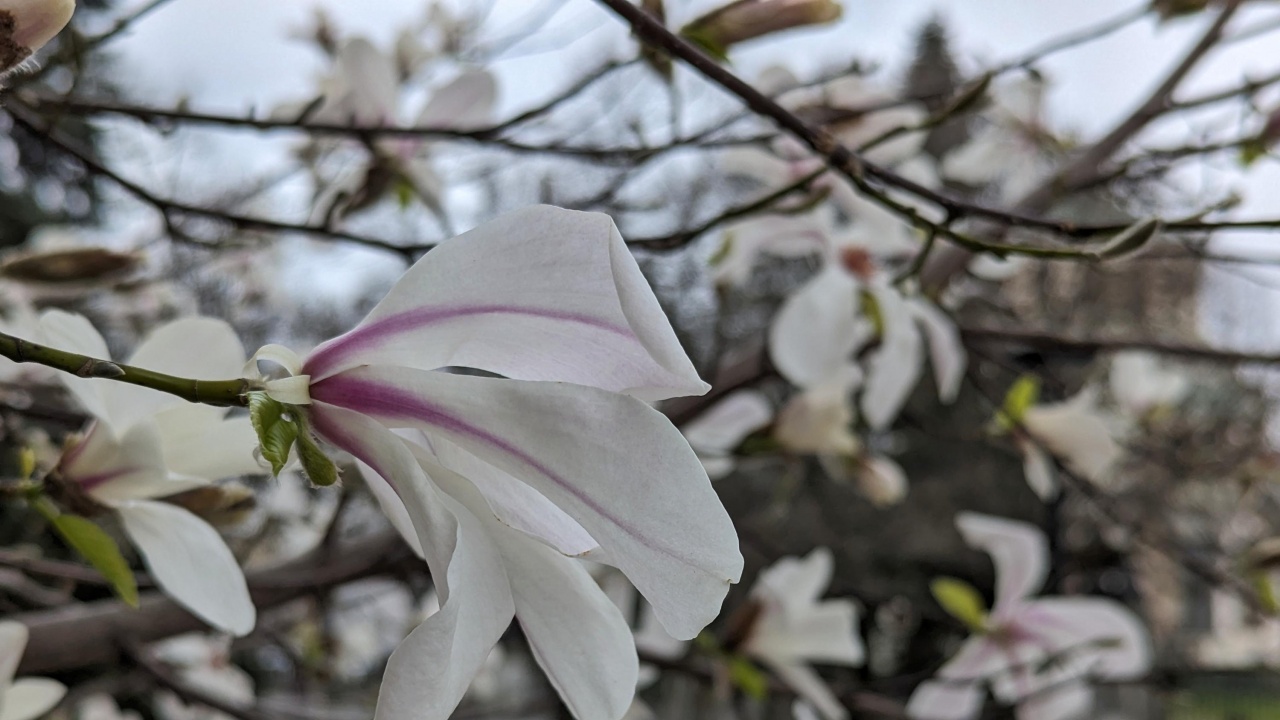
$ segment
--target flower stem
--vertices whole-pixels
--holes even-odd
[[[191,402],[225,407],[247,405],[247,392],[251,389],[249,380],[240,379],[209,381],[178,377],[51,348],[0,332],[0,355],[19,363],[36,363],[81,377],[109,379],[149,388],[177,396]]]

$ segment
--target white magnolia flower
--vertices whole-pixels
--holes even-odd
[[[996,569],[996,598],[994,607],[985,617],[968,619],[978,625],[958,653],[939,670],[935,679],[923,682],[912,695],[907,708],[908,715],[919,720],[965,720],[979,716],[984,698],[983,684],[990,684],[997,697],[1007,703],[1026,704],[1020,717],[1048,720],[1065,720],[1090,702],[1087,678],[1126,679],[1145,673],[1152,663],[1148,633],[1133,612],[1114,600],[1092,597],[1030,597],[1043,583],[1049,570],[1049,554],[1045,539],[1038,529],[1026,523],[972,513],[960,513],[955,521],[967,544],[990,553]]]
[[[46,44],[64,28],[72,17],[75,7],[75,0],[2,0],[0,4],[0,32],[4,35],[0,44],[0,72],[5,72],[17,66]]]
[[[822,679],[809,665],[815,663],[849,666],[861,665],[866,655],[858,633],[856,606],[848,599],[820,600],[832,579],[833,559],[830,549],[817,548],[804,558],[784,557],[762,573],[751,592],[751,599],[760,608],[738,650],[764,664],[804,699],[813,705],[826,720],[838,720],[849,717],[847,712]]]
[[[713,258],[712,269],[714,280],[721,285],[736,285],[745,282],[762,255],[785,258],[802,257],[821,253],[830,261],[847,252],[863,253],[878,261],[892,263],[911,258],[920,248],[919,238],[911,226],[880,204],[857,193],[848,182],[831,173],[826,173],[813,181],[813,188],[829,194],[829,200],[806,212],[783,212],[755,215],[726,226],[722,246]],[[751,178],[767,188],[781,188],[792,184],[820,169],[824,162],[813,157],[793,139],[776,141],[771,152],[755,148],[735,148],[721,153],[720,164],[724,174]],[[920,159],[903,163],[898,172],[919,184],[931,187],[939,183],[930,161]],[[913,198],[894,194],[896,200],[912,205]],[[918,208],[927,216],[927,208]]]
[[[253,455],[257,440],[247,417],[225,419],[226,409],[192,404],[165,393],[112,380],[83,378],[61,373],[60,378],[82,407],[96,418],[84,437],[66,449],[55,472],[77,492],[114,511],[161,589],[209,624],[237,635],[245,635],[254,627],[255,613],[240,567],[215,528],[184,508],[155,500],[227,477],[262,472]],[[244,351],[234,331],[223,321],[209,318],[184,318],[157,328],[139,345],[127,363],[153,371],[196,379],[223,380],[237,376],[244,365]],[[53,347],[102,359],[109,358],[106,343],[85,317],[54,310],[40,317],[44,341]]]
[[[11,621],[1,621],[0,626],[0,720],[32,720],[45,714],[55,706],[66,693],[66,688],[59,682],[44,678],[20,678],[15,680],[14,676],[28,641],[28,628],[20,623]]]
[[[1032,406],[1026,409],[1021,420],[1022,427],[1031,437],[1015,437],[1015,441],[1024,457],[1024,471],[1029,485],[1043,499],[1053,499],[1058,489],[1049,454],[1061,461],[1069,470],[1092,482],[1104,482],[1124,454],[1096,406],[1097,392],[1092,388],[1087,388],[1064,402]]]
[[[1161,364],[1155,354],[1139,351],[1125,351],[1113,356],[1109,377],[1110,392],[1122,409],[1132,416],[1140,418],[1157,409],[1176,405],[1189,391],[1189,381],[1184,374]]]
[[[851,395],[861,382],[861,374],[856,367],[847,367],[835,376],[792,395],[778,416],[772,436],[785,448],[795,453],[845,457],[858,454],[863,446],[853,430],[854,414]]]
[[[800,388],[810,388],[847,374],[856,354],[878,335],[878,346],[866,353],[860,405],[863,417],[873,429],[886,429],[897,416],[921,376],[927,350],[941,399],[948,403],[956,398],[967,360],[958,331],[947,315],[923,297],[906,295],[868,265],[868,257],[854,248],[846,248],[837,262],[828,262],[822,270],[786,300],[770,328],[769,349],[775,366],[783,376]]]
[[[336,53],[331,71],[320,80],[321,104],[306,116],[310,122],[371,127],[409,126],[465,130],[481,126],[490,121],[497,90],[495,78],[483,69],[468,69],[434,91],[418,113],[405,112],[401,102],[401,63],[394,54],[384,53],[365,38],[356,37],[343,42]],[[377,162],[385,164],[385,170],[406,180],[429,208],[438,214],[444,185],[434,168],[428,143],[415,137],[378,139],[373,145]],[[386,175],[361,168],[347,173],[326,187],[314,203],[318,212],[328,213],[335,202],[345,198],[351,205],[363,205],[377,199],[386,188],[370,178]],[[284,119],[296,118],[310,103],[292,102],[273,110],[272,117]]]
[[[774,416],[772,406],[766,397],[758,391],[747,389],[728,394],[681,428],[686,439],[698,455],[712,480],[719,479],[731,473],[735,465],[731,452],[750,434],[768,425]]]
[[[942,175],[947,179],[975,186],[997,183],[999,196],[1006,201],[1016,201],[1032,191],[1052,171],[1052,164],[1044,149],[1047,133],[1041,119],[1045,83],[1042,77],[1034,73],[1026,73],[1008,82],[998,84],[992,89],[993,105],[982,118],[986,121],[974,133],[969,141],[949,152],[942,161]]]
[[[255,702],[256,694],[251,676],[230,661],[230,638],[191,633],[170,638],[155,645],[154,650],[157,659],[172,667],[178,677],[185,685],[202,691],[234,705],[249,707]],[[196,703],[188,704],[172,692],[162,691],[156,695],[157,714],[165,720],[235,720],[231,715]]]
[[[77,720],[142,720],[141,714],[134,710],[122,710],[111,695],[104,693],[94,693],[77,702],[73,716]]]
[[[677,638],[690,639],[713,619],[742,566],[736,534],[695,453],[671,423],[646,402],[707,391],[610,218],[538,205],[509,214],[436,247],[411,269],[355,329],[318,347],[303,361],[277,345],[262,349],[258,357],[282,363],[292,377],[264,383],[270,395],[296,407],[319,437],[357,457],[392,521],[409,533],[431,567],[442,608],[407,637],[388,662],[377,710],[378,719],[446,718],[513,617],[519,620],[537,660],[577,718],[619,719],[631,704],[638,664],[630,630],[619,612],[574,557],[585,555],[620,568],[652,603],[662,624]],[[437,371],[450,366],[472,367],[505,377],[478,377]],[[409,440],[391,429],[418,433]]]

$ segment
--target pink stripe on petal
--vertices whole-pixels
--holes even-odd
[[[635,335],[630,329],[612,324],[586,314],[502,304],[449,306],[448,308],[428,307],[401,312],[359,327],[321,346],[305,360],[303,374],[319,376],[329,372],[352,354],[377,347],[390,337],[434,324],[452,321],[457,319],[483,315],[520,315],[583,324],[617,335],[635,339]]]
[[[351,378],[340,375],[327,378],[313,385],[311,389],[312,397],[318,401],[341,407],[374,417],[389,418],[410,418],[451,433],[467,436],[514,457],[565,490],[593,511],[637,539],[641,544],[654,549],[661,549],[651,543],[647,536],[631,524],[611,513],[593,498],[582,492],[570,482],[529,453],[503,438],[476,426],[414,395],[396,388],[370,381]],[[333,437],[332,442],[360,456]],[[317,431],[327,434],[317,423]]]
[[[118,478],[124,475],[136,472],[139,468],[129,467],[93,474],[80,478],[73,478],[81,487],[84,491],[90,491],[110,481]]]

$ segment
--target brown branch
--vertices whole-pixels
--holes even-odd
[[[1040,349],[1056,350],[1112,352],[1126,350],[1140,350],[1192,359],[1234,364],[1280,364],[1280,352],[1260,353],[1225,350],[1193,345],[1137,338],[1070,338],[1047,332],[990,328],[960,327],[960,331],[966,342],[988,342],[1025,345]]]
[[[53,673],[116,662],[121,641],[150,642],[187,632],[205,629],[205,624],[168,597],[152,591],[143,595],[136,610],[117,600],[109,600],[17,615],[6,618],[21,622],[30,629],[30,639],[19,668],[21,674]],[[411,557],[401,539],[395,533],[385,533],[352,545],[335,554],[318,551],[283,566],[251,573],[247,578],[252,599],[259,613],[331,587],[365,578],[392,572]]]
[[[324,240],[339,240],[391,252],[408,259],[421,250],[428,249],[433,245],[402,246],[383,240],[320,226],[291,223],[267,218],[256,217],[218,210],[162,197],[116,172],[94,158],[92,153],[79,148],[50,125],[36,120],[31,110],[16,102],[10,102],[5,108],[16,124],[26,128],[51,147],[69,156],[84,166],[90,173],[109,180],[142,202],[153,207],[171,228],[174,215],[200,217],[220,222],[242,230],[251,230],[296,233]]]
[[[1227,0],[1214,21],[1150,95],[1133,111],[1112,129],[1050,178],[1015,204],[1016,213],[1043,213],[1065,192],[1090,184],[1090,179],[1102,171],[1102,165],[1136,134],[1169,109],[1173,94],[1183,81],[1220,40],[1224,29],[1239,7],[1240,0]],[[961,247],[943,247],[925,267],[920,277],[923,286],[931,292],[937,292],[946,286],[954,276],[966,267],[973,254],[971,250]]]
[[[265,712],[252,705],[245,705],[227,700],[213,693],[187,683],[162,662],[153,657],[146,649],[136,642],[125,640],[120,646],[131,661],[143,670],[160,686],[171,691],[185,703],[202,705],[239,720],[279,720],[280,716]]]

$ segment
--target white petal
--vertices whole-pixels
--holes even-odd
[[[417,124],[424,127],[447,127],[461,129],[470,129],[482,126],[491,121],[492,110],[496,101],[497,87],[493,75],[485,70],[472,68],[467,70],[444,86],[434,91],[429,101],[420,114]]]
[[[1059,489],[1052,460],[1034,440],[1018,439],[1017,444],[1023,455],[1023,462],[1025,479],[1030,487],[1041,500],[1048,502],[1057,496]]]
[[[985,551],[992,557],[996,574],[996,597],[995,610],[1012,605],[1034,593],[1043,585],[1049,569],[1049,552],[1044,534],[1036,527],[1028,523],[963,511],[956,516],[956,525],[967,543],[972,547]]]
[[[844,720],[849,717],[848,713],[822,678],[812,669],[801,663],[780,663],[765,661],[765,663],[776,675],[802,698],[814,705],[825,720]]]
[[[28,628],[23,624],[13,621],[0,621],[0,696],[3,692],[3,688],[8,686],[15,673],[28,641],[29,633]]]
[[[1022,426],[1070,469],[1089,480],[1104,481],[1123,454],[1121,448],[1094,407],[1095,392],[1087,389],[1063,403],[1033,406],[1027,409],[1022,419]]]
[[[62,683],[47,678],[23,678],[14,682],[3,694],[3,703],[0,707],[0,720],[33,720],[47,713],[65,696],[67,689]]]
[[[476,516],[451,497],[439,491],[406,441],[358,413],[316,401],[308,412],[314,427],[324,438],[368,464],[378,476],[388,479],[412,519],[441,601],[440,609],[413,631],[390,657],[383,679],[376,712],[378,720],[444,720],[449,717],[513,616],[514,606],[502,559]],[[444,477],[451,472],[437,465],[429,469],[434,476]],[[465,488],[465,481],[453,481]]]
[[[503,528],[496,528],[494,533],[502,550],[515,601],[516,613],[535,658],[576,718],[583,720],[616,720],[625,714],[634,696],[638,677],[638,660],[631,631],[618,609],[593,581],[581,562],[564,556],[541,544]]]
[[[175,600],[213,626],[238,636],[247,635],[254,628],[256,611],[247,589],[243,574],[234,557],[216,530],[187,510],[160,502],[133,499],[116,505],[124,529],[142,555],[152,575],[161,588]]]
[[[334,74],[325,85],[325,103],[311,116],[315,122],[351,123],[357,125],[381,125],[393,122],[398,98],[398,81],[392,60],[382,53],[365,38],[356,37],[346,42],[339,48],[334,67]]]
[[[745,437],[768,424],[772,420],[773,408],[767,398],[759,391],[747,389],[734,392],[719,400],[708,409],[683,426],[681,430],[691,446],[701,454],[722,455],[730,452],[740,444]]]
[[[851,361],[852,355],[859,345],[858,320],[859,283],[842,269],[833,265],[828,266],[787,299],[772,323],[769,333],[769,349],[772,362],[781,374],[794,385],[805,388],[817,385],[840,373]]]
[[[110,355],[104,339],[85,317],[59,310],[46,310],[39,318],[41,337],[35,339],[53,348],[85,355],[96,359],[109,360]],[[91,415],[112,425],[110,414],[115,408],[107,407],[104,390],[111,381],[99,379],[89,379],[75,378],[65,373],[59,373],[58,377],[77,402]],[[120,426],[116,432],[122,432],[127,428]]]
[[[278,365],[290,376],[302,375],[302,359],[290,348],[277,344],[269,344],[260,348],[245,364],[242,372],[243,376],[255,380],[262,379],[264,376],[259,366],[259,361],[269,362]]]
[[[946,404],[955,400],[965,373],[967,356],[959,331],[948,316],[926,299],[912,299],[907,302],[912,314],[924,332],[928,345],[930,358],[940,399]]]
[[[155,329],[139,345],[129,360],[129,364],[164,373],[202,380],[227,380],[239,377],[245,362],[245,351],[234,329],[223,320],[206,317],[188,317],[172,321]]]
[[[899,106],[862,116],[854,122],[838,125],[836,136],[847,148],[856,149],[892,130],[917,127],[929,115],[924,109],[916,106]],[[876,163],[892,165],[903,161],[918,153],[924,144],[927,134],[919,130],[902,133],[891,139],[880,143],[865,153],[866,157]]]
[[[783,557],[761,573],[751,593],[776,600],[785,607],[795,609],[805,608],[818,601],[825,592],[832,578],[834,567],[834,558],[830,549],[825,547],[817,547],[804,558]]]
[[[792,706],[792,712],[794,720],[818,720],[821,718],[813,706],[803,700],[797,699]]]
[[[1054,685],[1038,691],[1019,702],[1016,715],[1017,720],[1080,720],[1086,717],[1093,704],[1093,691],[1085,682],[1059,682]]]
[[[984,692],[980,685],[972,683],[956,683],[928,680],[917,686],[908,703],[906,713],[913,720],[971,720],[980,714],[984,700]]]
[[[864,660],[865,652],[858,634],[856,606],[852,600],[828,600],[814,605],[799,612],[785,613],[766,613],[758,622],[746,647],[748,653],[765,660],[777,662],[806,661],[849,666],[860,666]]]
[[[17,46],[28,49],[33,53],[47,43],[65,27],[72,17],[75,6],[74,0],[28,0],[20,2],[8,2],[5,7],[12,15],[16,25],[11,40]]]
[[[813,212],[802,215],[771,215],[759,216],[727,227],[723,234],[724,254],[713,257],[712,273],[718,285],[740,285],[748,280],[761,255],[780,257],[801,257],[819,252],[826,243],[828,228]]]
[[[199,380],[227,380],[239,377],[245,361],[245,352],[234,330],[225,321],[204,317],[190,317],[176,320],[156,328],[142,341],[128,361],[130,365],[162,373]],[[143,387],[110,381],[97,381],[110,383],[103,398],[110,404],[113,425],[118,428],[126,428],[165,409],[189,404],[180,398]]]
[[[779,414],[773,432],[774,438],[791,452],[824,455],[853,456],[859,451],[860,443],[852,428],[854,417],[852,391],[861,381],[860,369],[847,365],[832,379],[806,389],[790,398]]]
[[[466,478],[479,489],[491,514],[503,524],[543,543],[566,556],[583,556],[600,546],[581,525],[535,489],[445,439],[437,439],[430,444],[441,464]]]
[[[943,176],[950,180],[973,186],[982,186],[998,178],[1010,167],[1012,156],[1021,151],[1018,147],[1010,145],[1004,131],[997,126],[988,126],[980,129],[964,144],[949,151],[943,159],[941,168]]]
[[[136,423],[119,442],[111,434],[106,425],[99,422],[91,426],[85,439],[65,452],[59,467],[64,477],[77,483],[97,501],[110,504],[117,501],[166,496],[204,484],[204,480],[171,477],[165,468],[161,437],[156,425],[152,422]]]
[[[958,652],[943,665],[938,672],[938,677],[945,679],[954,684],[958,682],[967,683],[980,683],[1006,671],[1012,662],[1005,648],[993,641],[986,635],[974,635],[964,642]]]
[[[1140,415],[1154,408],[1176,404],[1187,393],[1189,386],[1187,378],[1180,373],[1163,367],[1152,353],[1138,351],[1129,351],[1116,354],[1113,358],[1109,378],[1110,389],[1119,404],[1134,415]]]
[[[262,474],[263,470],[253,454],[258,445],[258,438],[247,415],[224,420],[225,411],[221,408],[186,404],[163,411],[156,416],[155,425],[159,430],[160,443],[168,470],[173,474],[210,481],[249,474]]]
[[[626,393],[648,400],[703,393],[709,388],[698,376],[634,259],[608,216],[536,205],[510,213],[438,246],[410,269],[357,328],[321,346],[308,357],[304,370],[317,382],[344,369],[368,363],[391,364],[423,369],[457,366],[475,367],[518,379],[567,381]]]
[[[859,459],[858,484],[863,493],[877,507],[886,507],[901,502],[908,490],[908,483],[905,473],[899,464],[887,457],[869,454]]]
[[[1017,623],[1020,628],[1034,633],[1037,641],[1057,652],[1067,651],[1090,676],[1112,679],[1124,679],[1139,676],[1150,669],[1152,662],[1151,642],[1147,630],[1135,613],[1120,603],[1110,599],[1090,597],[1055,597],[1038,599],[1028,604],[1018,615]]]
[[[861,398],[861,408],[866,421],[874,430],[886,429],[897,417],[919,380],[922,370],[923,350],[921,337],[905,301],[897,291],[889,286],[876,284],[867,287],[876,302],[883,330],[879,346],[869,354],[866,362],[867,378]]]
[[[308,374],[269,380],[262,385],[268,396],[279,402],[290,405],[305,405],[310,404],[309,390],[310,378]]]
[[[434,437],[442,437],[530,485],[573,517],[602,547],[609,563],[620,567],[654,605],[668,630],[678,638],[691,638],[716,616],[730,583],[737,581],[743,564],[735,531],[696,456],[666,417],[632,397],[569,384],[524,382],[444,374],[401,368],[364,367],[350,370],[312,385],[313,399],[355,410],[393,427],[415,427]]]
[[[411,633],[391,655],[382,679],[375,716],[379,720],[445,720],[450,717],[474,677],[510,622],[513,610],[507,579],[500,562],[474,516],[443,494],[444,502],[458,519],[457,540],[450,558],[447,581],[452,598]]]
[[[371,493],[395,530],[399,533],[416,555],[425,559],[425,552],[407,508],[389,482],[364,462],[357,459],[357,466]]]
[[[818,601],[829,584],[833,570],[833,556],[828,548],[817,548],[804,559],[784,558],[762,573],[752,592],[753,597],[762,604],[761,613],[744,647],[745,652],[765,660],[783,664],[805,660],[844,665],[860,665],[865,653],[858,634],[856,608],[851,600]]]

